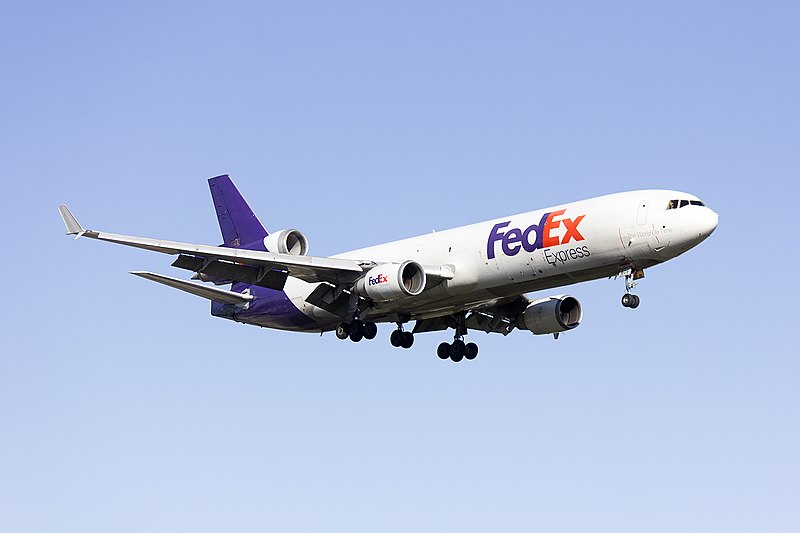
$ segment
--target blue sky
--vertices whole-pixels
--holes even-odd
[[[800,395],[798,388],[795,219],[800,161],[800,10],[794,2],[342,3],[25,3],[4,3],[0,34],[1,158],[4,173],[5,283],[0,364],[0,529],[4,531],[406,531],[695,532],[796,531],[800,526]],[[129,276],[130,269],[172,273],[166,256],[64,236],[56,205],[67,202],[85,227],[216,245],[220,238],[205,179],[224,172],[230,173],[269,228],[298,227],[310,237],[312,253],[323,255],[610,192],[656,187],[690,190],[721,214],[713,237],[683,257],[649,271],[638,289],[643,305],[635,312],[621,308],[622,280],[602,280],[568,288],[585,306],[584,324],[558,341],[517,332],[506,338],[476,334],[482,353],[473,363],[453,365],[433,355],[444,334],[421,334],[410,352],[391,348],[386,325],[370,343],[265,330],[211,318],[206,301]]]

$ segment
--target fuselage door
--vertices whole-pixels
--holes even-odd
[[[644,256],[651,250],[650,241],[652,238],[652,224],[648,227],[649,211],[652,203],[651,200],[639,200],[637,208],[635,226],[632,219],[628,226],[620,228],[620,238],[621,250],[625,258],[629,260],[634,260]]]

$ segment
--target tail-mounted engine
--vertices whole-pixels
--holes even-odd
[[[402,263],[388,263],[377,265],[367,272],[365,276],[358,280],[354,288],[355,292],[363,296],[379,301],[388,301],[400,298],[419,295],[426,287],[426,276],[423,268],[419,263],[410,260]]]
[[[264,245],[269,252],[275,253],[302,256],[307,255],[308,251],[308,241],[304,234],[300,231],[295,229],[289,230],[282,230],[271,233],[264,239]]]
[[[579,301],[572,296],[562,295],[532,301],[525,310],[517,319],[517,328],[529,330],[535,334],[554,334],[573,329],[580,324],[582,317],[582,310]]]

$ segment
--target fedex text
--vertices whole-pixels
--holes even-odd
[[[371,276],[368,278],[368,282],[370,286],[372,286],[388,282],[388,276],[383,274],[379,274],[378,276]]]
[[[501,222],[495,225],[490,232],[487,244],[487,259],[495,259],[497,245],[500,241],[502,253],[507,256],[513,256],[517,254],[523,249],[530,254],[536,250],[585,240],[577,228],[586,215],[581,215],[573,219],[564,217],[565,209],[553,212],[544,214],[538,224],[534,224],[524,229],[514,228],[503,230],[510,225],[511,221]],[[558,231],[563,225],[564,231]]]

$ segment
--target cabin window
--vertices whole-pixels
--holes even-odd
[[[670,200],[667,208],[668,210],[673,209],[677,209],[678,207],[679,201],[677,200]]]
[[[689,205],[689,201],[687,200],[681,200],[680,203],[679,207],[681,208],[686,206]]]

